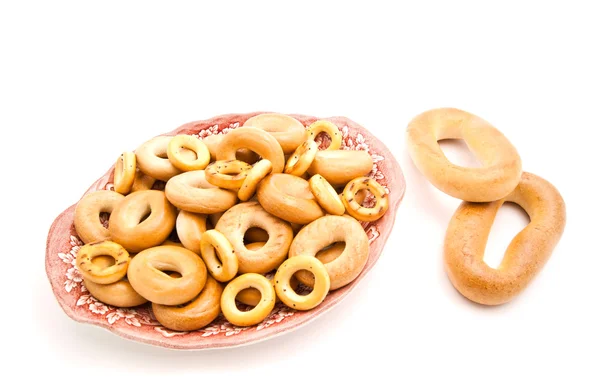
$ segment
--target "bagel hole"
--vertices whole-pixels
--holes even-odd
[[[465,141],[461,139],[444,139],[437,142],[446,157],[450,162],[458,166],[475,168],[482,167],[481,163],[468,147]]]
[[[530,220],[526,212],[518,205],[510,202],[506,202],[500,207],[492,225],[487,242],[483,260],[489,267],[496,269],[500,266],[503,260],[505,251],[517,233],[518,233],[529,224]]]
[[[104,228],[108,229],[109,220],[110,216],[110,213],[106,212],[101,212],[99,215],[99,220],[101,224],[102,224]]]
[[[321,262],[325,264],[329,263],[338,258],[343,252],[345,248],[346,244],[345,242],[335,242],[322,249],[316,254],[316,258]]]
[[[269,238],[269,236],[268,232],[261,228],[257,227],[251,227],[245,232],[244,237],[244,244],[246,245],[251,243],[262,242],[268,242]]]
[[[160,152],[156,154],[157,157],[161,159],[167,159],[168,161],[168,155],[166,151],[162,152]]]
[[[315,138],[315,142],[317,143],[319,151],[320,150],[324,150],[330,146],[332,138],[325,132],[320,132]]]
[[[247,312],[252,310],[256,307],[254,306],[248,305],[241,302],[236,299],[235,302],[236,307],[239,311],[243,312]],[[262,295],[261,297],[261,302],[262,300]],[[237,296],[236,297],[237,299]]]
[[[151,207],[148,205],[140,218],[139,222],[138,223],[140,224],[144,222],[144,221],[150,217],[152,210],[151,212]]]
[[[182,277],[182,275],[178,272],[177,271],[165,270],[166,271],[161,271],[165,274],[171,277],[172,278],[177,278],[177,279]]]
[[[357,201],[361,206],[366,208],[370,208],[374,207],[376,203],[376,199],[374,195],[367,189],[364,189],[360,190],[362,193],[359,199],[359,194],[356,194],[357,200]]]
[[[243,161],[251,165],[257,162],[261,159],[262,159],[258,154],[246,148],[242,148],[236,151],[236,159],[239,160]]]
[[[153,185],[151,189],[153,190],[164,191],[166,184],[166,182],[160,180],[156,180]]]
[[[92,261],[92,264],[96,265],[102,268],[106,268],[115,265],[116,261],[114,257],[107,255],[100,255],[92,258],[91,263]]]
[[[305,296],[310,294],[313,290],[313,288],[307,285],[305,285],[298,280],[299,282],[297,286],[294,290],[294,292],[300,296]],[[311,281],[314,282],[315,277],[311,270],[300,270],[294,274],[298,275],[296,274],[300,273],[306,276],[304,277],[309,276]]]
[[[182,158],[187,161],[194,161],[198,159],[196,152],[190,149],[184,147],[180,147],[179,152]]]

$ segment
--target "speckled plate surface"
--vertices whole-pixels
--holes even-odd
[[[367,150],[371,155],[375,164],[370,175],[388,190],[390,206],[386,215],[377,221],[363,224],[370,243],[370,253],[366,266],[357,279],[350,284],[329,294],[317,308],[304,312],[291,310],[281,303],[277,304],[271,314],[258,325],[250,327],[236,327],[220,316],[208,326],[194,332],[176,332],[162,327],[155,319],[148,304],[133,308],[118,308],[104,304],[92,297],[83,284],[81,276],[75,265],[75,256],[82,243],[76,234],[73,224],[75,204],[65,210],[55,219],[48,233],[45,263],[47,275],[58,302],[67,315],[76,321],[96,325],[127,339],[168,348],[193,350],[230,347],[250,344],[277,336],[301,327],[341,302],[373,267],[377,261],[393,228],[397,211],[405,192],[405,181],[401,168],[386,146],[364,128],[345,117],[323,118],[338,125],[343,137],[342,149]],[[164,135],[189,134],[204,138],[211,135],[221,135],[242,126],[247,119],[262,112],[246,114],[233,114],[220,116],[205,120],[188,123]],[[112,189],[114,165],[84,193],[104,189]],[[291,114],[306,126],[318,119],[314,117]],[[139,139],[145,142],[149,137]]]

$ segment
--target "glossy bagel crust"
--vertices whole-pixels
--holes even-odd
[[[444,248],[444,261],[447,274],[454,287],[465,297],[477,303],[488,305],[496,305],[509,302],[523,291],[536,276],[548,260],[561,237],[566,223],[566,210],[564,200],[556,188],[547,181],[538,176],[524,172],[518,186],[504,199],[487,203],[479,203],[463,202],[456,211],[449,224],[446,234]],[[483,260],[486,245],[493,222],[497,212],[504,202],[514,202],[523,208],[530,217],[530,223],[514,237],[507,249],[500,265],[497,269],[489,267]]]
[[[170,179],[165,186],[165,193],[170,202],[177,207],[182,210],[203,214],[211,214],[223,212],[233,206],[237,201],[237,195],[235,192],[219,188],[209,183],[206,179],[205,174],[205,170],[194,171],[186,172]]]
[[[409,123],[406,134],[408,152],[418,170],[438,189],[456,198],[473,202],[489,202],[501,199],[513,191],[519,182],[522,171],[521,159],[516,149],[502,133],[489,123],[481,118],[462,110],[451,108],[441,108],[427,111],[417,116]],[[437,142],[444,139],[463,139],[481,163],[483,167],[465,167],[453,164],[448,160]]]

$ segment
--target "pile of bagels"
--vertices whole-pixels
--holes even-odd
[[[560,193],[552,184],[540,177],[522,170],[521,158],[515,148],[504,135],[488,122],[468,112],[451,108],[442,108],[427,111],[415,117],[408,125],[406,135],[408,151],[417,169],[438,189],[453,197],[463,200],[451,219],[446,232],[444,247],[444,263],[447,274],[454,287],[464,296],[474,302],[486,305],[496,305],[509,302],[521,293],[537,275],[550,257],[564,230],[566,221],[565,203]],[[512,239],[498,268],[489,267],[483,259],[488,236],[496,214],[504,202],[513,202],[522,207],[530,218],[530,223]],[[483,166],[476,168],[462,167],[451,163],[445,156],[437,142],[444,139],[463,139]]]
[[[159,136],[146,141],[134,151],[120,154],[114,168],[114,190],[100,190],[86,194],[75,207],[74,228],[84,245],[77,251],[76,264],[90,293],[104,303],[119,307],[134,307],[150,302],[156,319],[165,327],[179,331],[197,330],[208,325],[221,314],[233,325],[248,326],[259,324],[269,315],[278,300],[292,309],[303,311],[319,307],[330,291],[347,285],[357,278],[366,265],[369,254],[369,242],[362,223],[379,220],[388,211],[388,197],[384,188],[369,175],[374,164],[368,151],[342,150],[342,135],[337,126],[327,120],[318,120],[307,127],[291,116],[280,114],[261,114],[248,119],[242,126],[225,134],[199,138],[193,135]],[[329,137],[319,148],[317,135]],[[297,293],[301,283],[309,293],[304,295]],[[103,214],[109,214],[107,227],[100,220]]]

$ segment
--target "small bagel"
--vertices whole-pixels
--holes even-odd
[[[471,301],[486,305],[496,305],[509,302],[525,290],[538,274],[550,257],[564,230],[566,222],[566,212],[565,203],[561,195],[555,187],[547,181],[533,174],[524,172],[518,186],[506,197],[497,201],[486,203],[463,202],[453,215],[446,232],[444,247],[444,261],[446,271],[451,282],[460,293]],[[500,265],[497,269],[492,268],[483,261],[487,241],[495,216],[504,202],[514,202],[523,208],[529,216],[531,222],[514,237],[507,249]]]
[[[190,135],[175,135],[170,141],[167,148],[167,155],[170,162],[177,168],[182,171],[186,171],[203,170],[209,163],[211,158],[210,153],[206,145],[199,139]],[[182,154],[182,150],[186,149],[192,151],[195,155],[194,159],[186,159]]]
[[[213,214],[225,211],[237,203],[237,193],[219,188],[209,183],[206,179],[205,174],[205,170],[197,170],[183,173],[173,178],[167,182],[165,189],[166,196],[172,204],[182,210],[204,214]]]
[[[389,205],[388,197],[384,188],[378,182],[371,178],[365,178],[359,177],[349,182],[342,195],[342,201],[349,215],[360,221],[369,222],[375,221],[379,219],[387,212]],[[376,201],[374,207],[365,207],[355,200],[356,194],[361,190],[366,190],[373,194]]]
[[[277,140],[285,154],[291,153],[306,140],[306,131],[303,124],[295,118],[287,115],[275,113],[267,113],[257,115],[248,119],[244,124],[245,127],[252,127],[264,130],[273,136]]]
[[[114,210],[126,197],[116,192],[107,190],[98,190],[85,195],[77,204],[74,215],[74,226],[77,234],[84,244],[97,242],[110,239],[110,233],[108,229],[104,227],[100,220],[100,214],[104,212],[111,214]]]
[[[218,147],[222,139],[226,135],[212,135],[202,139],[203,143],[208,147],[212,160],[216,160],[218,152],[219,152]],[[252,151],[245,148],[241,148],[236,151],[236,159],[243,161],[249,164],[253,164],[259,161],[259,156]]]
[[[324,300],[328,293],[330,288],[330,278],[324,265],[314,256],[300,255],[287,260],[278,268],[274,278],[276,294],[281,301],[289,307],[298,310],[309,310],[318,306]],[[301,296],[294,291],[291,286],[291,280],[297,271],[305,271],[313,276],[314,282],[313,289],[309,294]]]
[[[257,196],[258,200],[265,210],[273,215],[292,223],[301,224],[309,223],[324,215],[324,212],[319,205],[311,192],[307,181],[299,177],[288,174],[271,174],[264,179],[260,184],[257,191]]]
[[[323,132],[329,136],[331,141],[328,147],[322,151],[334,150],[338,150],[341,146],[342,142],[342,135],[337,126],[329,121],[322,120],[318,120],[310,125],[307,129],[307,135],[308,139],[314,141],[319,134]]]
[[[327,180],[317,173],[309,179],[309,186],[310,190],[320,206],[328,213],[332,215],[342,215],[345,213],[346,209],[339,195]]]
[[[270,161],[266,159],[262,159],[253,165],[252,168],[248,173],[242,185],[238,191],[238,198],[242,201],[248,201],[255,194],[257,187],[261,180],[265,178],[272,170],[272,166]]]
[[[76,265],[82,276],[88,280],[100,284],[110,284],[118,281],[125,277],[130,260],[129,253],[120,245],[111,241],[103,241],[84,245],[78,250],[76,258]],[[93,259],[101,256],[109,256],[114,258],[114,264],[105,267],[98,264],[93,264]]]
[[[174,246],[156,246],[145,250],[139,253],[130,261],[127,273],[129,281],[136,292],[153,303],[168,305],[178,305],[189,301],[196,297],[205,285],[207,278],[207,270],[205,265],[198,255],[182,247]],[[168,275],[163,271],[173,271],[181,274],[181,278],[174,278]]]
[[[106,304],[117,307],[133,307],[141,305],[148,301],[137,293],[126,278],[110,284],[98,284],[84,278],[83,281],[85,286],[93,297]]]
[[[167,199],[164,192],[155,190],[147,190],[128,194],[113,211],[109,219],[109,230],[111,239],[120,244],[130,252],[137,253],[147,248],[159,245],[167,239],[174,228],[177,213],[175,208]]]
[[[177,216],[176,223],[175,225],[178,238],[183,246],[188,249],[199,255],[201,254],[200,242],[203,234],[207,231],[207,216],[202,214],[198,214],[180,210]]]
[[[218,187],[226,189],[235,190],[239,189],[242,185],[252,167],[252,166],[242,161],[236,160],[231,160],[227,161],[217,161],[212,164],[206,169],[205,176],[206,180],[211,184]]]
[[[489,123],[479,117],[464,111],[452,108],[441,108],[427,111],[414,118],[408,125],[406,135],[408,151],[416,167],[435,187],[449,195],[462,200],[476,202],[490,202],[503,198],[513,191],[519,182],[522,172],[521,159],[516,149],[502,133]],[[449,161],[439,146],[438,141],[443,139],[463,139],[469,148],[482,164],[482,167],[466,167],[455,165]]]
[[[287,161],[284,171],[286,174],[290,174],[296,176],[301,176],[305,174],[313,161],[318,151],[318,146],[314,140],[310,139],[301,144]]]
[[[145,174],[138,168],[136,171],[134,179],[130,192],[142,191],[151,189],[156,181],[156,179],[149,176]]]
[[[128,194],[132,187],[135,179],[136,171],[136,155],[132,152],[124,152],[119,157],[115,165],[114,174],[114,184],[115,192],[122,194]]]
[[[268,133],[260,129],[248,127],[240,127],[226,134],[219,145],[217,157],[217,160],[236,160],[236,151],[242,148],[246,148],[254,152],[264,159],[268,159],[272,164],[272,173],[281,173],[284,168],[284,155],[281,147],[275,138]]]
[[[293,235],[290,225],[284,221],[270,214],[262,208],[258,202],[246,202],[238,204],[225,212],[218,222],[215,229],[221,233],[229,240],[238,259],[239,273],[266,273],[275,269],[285,260]],[[269,234],[269,238],[264,247],[257,251],[248,250],[244,243],[244,235],[251,227],[260,227]]]
[[[188,303],[184,305],[173,306],[161,305],[154,303],[152,305],[152,310],[157,320],[164,326],[172,330],[181,331],[191,331],[199,329],[209,324],[216,319],[220,312],[220,301],[223,290],[222,285],[213,278],[208,276],[204,287],[198,296]]]
[[[251,326],[260,323],[270,314],[274,307],[276,299],[275,291],[270,281],[262,275],[254,273],[246,273],[236,278],[227,284],[221,297],[221,309],[226,319],[232,324],[239,326]],[[235,300],[239,292],[249,288],[253,288],[258,290],[261,295],[261,300],[253,309],[243,312],[238,309]]]
[[[181,171],[174,166],[168,158],[168,146],[172,138],[169,136],[158,136],[144,143],[135,151],[138,167],[143,173],[161,181],[167,181],[174,176],[179,174]]]
[[[367,261],[369,253],[369,243],[368,238],[360,223],[350,216],[333,216],[329,215],[320,218],[302,228],[293,240],[289,250],[289,257],[292,258],[301,255],[316,256],[319,251],[337,242],[345,242],[344,251],[336,258],[324,264],[330,278],[331,285],[330,290],[335,290],[352,282],[362,271]],[[301,283],[311,287],[314,283],[314,278],[301,274],[295,275]]]
[[[226,282],[234,278],[238,270],[238,260],[231,244],[223,234],[216,230],[208,230],[203,234],[201,241],[201,256],[207,267],[211,275],[217,280],[221,282]]]
[[[368,175],[371,171],[373,167],[373,161],[371,155],[366,151],[344,150],[330,150],[326,151],[319,151],[311,165],[307,171],[311,175],[320,174],[333,185],[344,185],[355,178]]]

